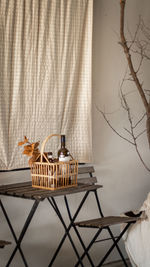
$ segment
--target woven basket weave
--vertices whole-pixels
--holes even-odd
[[[47,137],[43,142],[41,147],[40,156],[40,161],[35,162],[31,164],[31,168],[32,186],[38,188],[53,190],[70,187],[76,186],[77,184],[78,165],[78,161],[73,159],[67,162],[60,162],[50,163],[46,157],[45,158],[44,149],[46,144],[49,139],[55,136],[59,137],[60,138],[61,136],[57,134],[52,134]],[[42,161],[45,160],[45,162]]]

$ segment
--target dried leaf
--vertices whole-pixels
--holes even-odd
[[[26,136],[24,136],[24,141],[18,143],[19,146],[24,145],[25,145],[24,147],[24,151],[21,153],[26,155],[32,158],[31,159],[30,161],[29,159],[29,165],[33,162],[35,162],[40,155],[39,148],[38,150],[39,142],[32,143],[31,144],[28,140]],[[28,145],[26,145],[24,144],[28,143]]]
[[[32,145],[28,145],[24,146],[24,149],[27,150],[33,150]]]
[[[35,155],[36,156],[40,154],[39,150],[37,149],[33,151],[33,157]]]
[[[30,167],[34,162],[40,161],[40,155],[41,155],[39,151],[38,153],[34,153],[32,157],[30,158],[28,162],[29,164]]]
[[[34,143],[32,143],[31,146],[32,149],[34,149]]]
[[[33,151],[32,150],[28,150],[24,149],[23,154],[24,154],[32,153],[33,155]]]
[[[19,146],[23,145],[24,144],[29,142],[26,136],[24,136],[24,141],[19,142],[18,145]]]
[[[37,149],[38,145],[39,147],[39,142],[34,143],[35,145],[34,144],[34,149]]]
[[[24,141],[20,142],[18,142],[18,146],[20,146],[24,144]]]
[[[24,136],[24,141],[25,143],[29,142],[26,136]]]
[[[24,154],[31,157],[33,152],[31,151],[24,150],[23,153]]]

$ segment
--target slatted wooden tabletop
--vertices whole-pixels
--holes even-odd
[[[31,199],[36,199],[41,201],[48,197],[52,197],[77,193],[81,192],[94,190],[102,187],[102,185],[95,184],[96,180],[96,177],[89,177],[89,174],[91,174],[94,172],[94,168],[90,166],[91,167],[80,167],[78,172],[79,176],[84,174],[88,175],[86,177],[78,178],[78,185],[74,187],[65,188],[52,191],[50,190],[35,188],[32,187],[32,185],[31,181],[19,183],[3,185],[0,186],[0,195],[14,196],[15,197]]]

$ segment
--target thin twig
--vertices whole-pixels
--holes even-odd
[[[132,133],[126,128],[123,129],[126,131],[132,136]]]
[[[135,139],[137,140],[142,134],[144,134],[147,130],[146,129],[142,131],[142,132],[137,135]]]
[[[148,115],[149,112],[148,107],[148,103],[142,88],[141,85],[141,84],[138,78],[135,70],[133,64],[130,53],[129,46],[128,48],[127,43],[124,32],[124,18],[125,8],[126,0],[121,0],[120,3],[120,36],[121,40],[120,42],[124,50],[128,64],[132,77],[135,82],[137,89],[140,95],[144,105]]]
[[[136,144],[135,148],[138,155],[142,163],[146,169],[150,172],[150,169],[143,160],[139,152],[137,145]]]
[[[139,16],[139,21],[137,25],[137,27],[133,38],[132,35],[130,31],[129,32],[129,28],[128,31],[130,34],[132,41],[131,40],[131,45],[129,47],[129,51],[133,45],[134,44],[138,33],[140,29],[141,23],[141,16]]]
[[[137,127],[144,118],[146,115],[146,113],[144,113],[140,120],[133,126],[133,129]]]
[[[125,96],[122,91],[121,89],[121,92],[124,104],[126,108],[126,110],[128,114],[128,118],[130,125],[130,132],[128,129],[128,134],[129,132],[132,137],[133,141],[133,143],[134,145],[137,153],[142,163],[147,170],[150,171],[150,169],[146,164],[142,158],[142,157],[138,149],[137,139],[143,132],[141,133],[137,136],[135,136],[134,131],[134,129],[131,115],[130,110],[130,109],[126,100]]]
[[[102,111],[96,106],[97,110],[101,113],[103,117],[111,129],[121,138],[133,145],[134,145],[134,143],[130,141],[130,140],[123,136],[118,132],[116,131],[107,118],[104,112]]]

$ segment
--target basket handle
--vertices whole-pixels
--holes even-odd
[[[42,159],[42,158],[45,146],[47,142],[51,137],[56,136],[61,137],[61,135],[59,134],[53,134],[49,135],[48,137],[46,137],[41,146],[41,151],[40,149],[41,157],[41,161]]]

